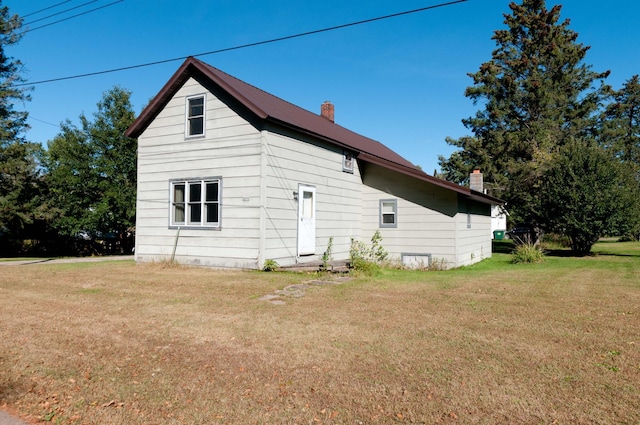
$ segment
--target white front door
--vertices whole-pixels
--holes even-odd
[[[316,213],[315,209],[315,187],[300,184],[298,190],[299,197],[298,200],[298,256],[305,255],[315,254],[315,217]]]

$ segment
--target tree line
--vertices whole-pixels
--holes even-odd
[[[78,127],[68,120],[60,125],[60,131],[45,149],[41,144],[27,141],[24,135],[27,129],[28,112],[16,110],[15,105],[30,101],[30,89],[22,87],[22,62],[6,55],[6,48],[20,41],[21,19],[5,6],[0,8],[0,255],[40,254],[53,255],[81,255],[131,252],[134,245],[136,187],[136,140],[124,137],[124,132],[136,118],[130,100],[131,92],[117,86],[104,93],[97,105],[97,112],[90,118],[80,114]]]
[[[568,237],[572,250],[585,254],[602,235],[621,235],[637,239],[640,231],[640,86],[637,75],[631,76],[618,91],[605,83],[610,71],[596,72],[585,61],[589,47],[577,42],[578,34],[569,28],[570,20],[560,20],[561,5],[547,8],[544,0],[525,0],[520,4],[510,3],[511,14],[505,14],[505,28],[495,31],[493,39],[497,45],[490,60],[482,64],[477,72],[469,74],[473,82],[464,95],[483,108],[462,122],[473,134],[457,139],[447,137],[447,143],[458,148],[447,158],[440,156],[441,178],[464,185],[473,169],[482,169],[489,192],[505,201],[512,223],[531,226],[541,232],[551,232]]]
[[[561,5],[547,9],[545,0],[524,0],[509,4],[511,14],[505,14],[505,28],[496,30],[493,37],[497,45],[490,59],[469,75],[473,83],[464,94],[481,107],[475,115],[462,121],[472,134],[457,139],[447,138],[447,143],[458,148],[449,158],[439,157],[441,171],[438,176],[459,184],[468,184],[468,176],[475,168],[483,171],[487,192],[506,201],[512,224],[527,224],[539,230],[566,236],[575,252],[587,253],[598,238],[609,234],[637,238],[640,231],[640,83],[637,75],[631,77],[616,91],[605,82],[610,72],[596,72],[585,61],[589,47],[578,42],[578,34],[570,29],[568,20],[560,21]],[[6,47],[19,42],[22,19],[0,4],[0,256],[27,253],[59,255],[131,252],[134,244],[136,188],[136,141],[125,137],[124,132],[135,120],[129,91],[117,86],[105,92],[92,118],[80,114],[78,126],[67,120],[47,147],[25,140],[28,112],[16,110],[15,105],[30,101],[30,92],[22,85],[21,62],[6,55]]]

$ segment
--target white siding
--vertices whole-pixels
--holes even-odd
[[[175,259],[183,263],[224,267],[258,268],[261,194],[260,195],[261,135],[257,130],[191,78],[174,96],[138,139],[138,185],[136,247],[136,261],[156,261],[170,259],[175,249]],[[178,229],[169,227],[169,209],[170,179],[194,179],[208,177],[222,177],[221,230],[182,228],[178,234]],[[206,93],[206,129],[204,138],[185,139],[185,97]]]
[[[369,164],[363,172],[364,177],[363,200],[363,241],[368,244],[371,237],[378,229],[383,239],[381,243],[392,259],[400,262],[402,254],[419,254],[430,255],[432,262],[437,262],[449,268],[473,263],[491,255],[491,241],[486,226],[490,226],[490,217],[472,215],[472,227],[467,229],[467,214],[459,212],[458,196],[455,192]],[[383,199],[397,199],[397,226],[393,228],[379,228],[379,202]]]
[[[348,260],[351,238],[368,241],[379,227],[379,200],[397,199],[397,227],[380,229],[383,238],[382,245],[398,261],[403,253],[430,255],[433,261],[444,261],[450,267],[470,264],[491,255],[491,219],[488,205],[460,202],[456,193],[371,164],[355,163],[353,174],[342,169],[343,152],[342,148],[281,130],[267,129],[259,131],[193,79],[189,79],[139,137],[136,248],[136,261],[158,261],[173,258],[182,263],[221,267],[260,268],[267,259],[274,259],[282,266],[319,259],[333,237],[332,259]],[[170,226],[170,180],[203,178],[221,177],[221,225],[219,229],[177,228]],[[293,194],[300,184],[314,186],[316,199],[315,255],[297,257],[298,205]],[[205,136],[200,138],[185,138],[185,104],[187,96],[206,95]],[[467,227],[467,206],[472,210],[471,227]]]
[[[266,165],[265,182],[266,190],[265,247],[263,260],[274,259],[281,265],[287,265],[319,259],[327,247],[329,238],[333,236],[332,256],[333,260],[348,259],[351,238],[359,238],[361,233],[361,182],[359,170],[356,164],[353,173],[342,172],[343,150],[336,147],[298,140],[293,137],[265,131],[265,143],[264,148]],[[298,206],[293,196],[293,192],[298,190],[298,183],[316,187],[316,255],[308,257],[297,257],[297,216]]]
[[[470,201],[460,201],[462,211],[456,215],[456,228],[457,226],[456,239],[457,248],[456,257],[456,267],[469,265],[480,261],[483,259],[491,257],[492,248],[491,237],[491,220],[490,205],[477,203]]]

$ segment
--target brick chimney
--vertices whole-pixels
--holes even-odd
[[[483,176],[479,169],[475,169],[470,175],[470,189],[479,192],[484,193],[483,182]]]
[[[325,101],[321,106],[321,116],[331,121],[332,122],[334,122],[334,105],[329,101]]]

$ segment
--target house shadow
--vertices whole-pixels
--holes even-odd
[[[509,240],[501,240],[494,239],[492,242],[492,253],[508,254],[512,254],[515,248],[515,246],[513,242]]]

